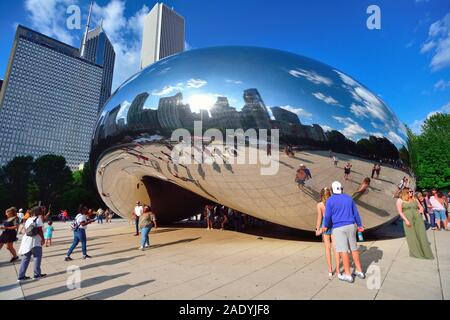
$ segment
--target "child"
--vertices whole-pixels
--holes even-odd
[[[55,228],[51,225],[53,224],[52,221],[49,221],[48,224],[47,228],[46,228],[44,237],[45,239],[45,246],[48,247],[52,245],[52,236],[54,229]]]

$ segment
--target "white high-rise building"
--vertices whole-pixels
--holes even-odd
[[[168,56],[184,51],[185,41],[185,22],[184,18],[172,9],[168,8],[164,3],[157,3],[150,12],[145,19],[143,34],[141,56],[141,69],[142,69]]]

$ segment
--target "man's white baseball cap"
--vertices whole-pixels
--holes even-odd
[[[336,181],[332,183],[332,190],[334,194],[342,194],[343,191],[341,183],[337,181]]]

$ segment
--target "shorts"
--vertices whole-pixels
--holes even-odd
[[[345,169],[344,172],[346,174],[350,174],[351,170],[350,172],[350,169]]]
[[[344,226],[335,228],[334,227],[332,233],[334,237],[335,241],[336,251],[339,252],[345,252],[356,251],[357,247],[356,236],[357,228],[355,224]]]
[[[304,186],[305,184],[306,179],[296,179],[295,182],[299,185],[300,185]]]
[[[433,210],[433,212],[435,216],[435,220],[438,221],[446,221],[447,219],[445,212],[445,210]]]

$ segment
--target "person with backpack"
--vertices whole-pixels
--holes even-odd
[[[34,259],[34,279],[36,280],[47,276],[41,272],[42,251],[42,247],[45,243],[43,231],[43,223],[41,215],[41,207],[34,207],[30,212],[30,216],[25,223],[24,228],[25,233],[22,239],[19,251],[19,254],[24,255],[24,259],[21,261],[18,278],[18,282],[29,280],[31,278],[26,276],[26,272],[28,268],[32,255]]]
[[[73,231],[74,237],[72,245],[67,253],[67,256],[65,257],[65,261],[70,261],[74,260],[70,257],[73,251],[81,241],[82,249],[82,254],[83,254],[82,258],[83,260],[91,258],[91,256],[87,255],[87,243],[86,230],[88,225],[95,221],[95,219],[89,219],[87,216],[89,212],[87,208],[81,206],[79,212],[80,212],[70,226]]]

